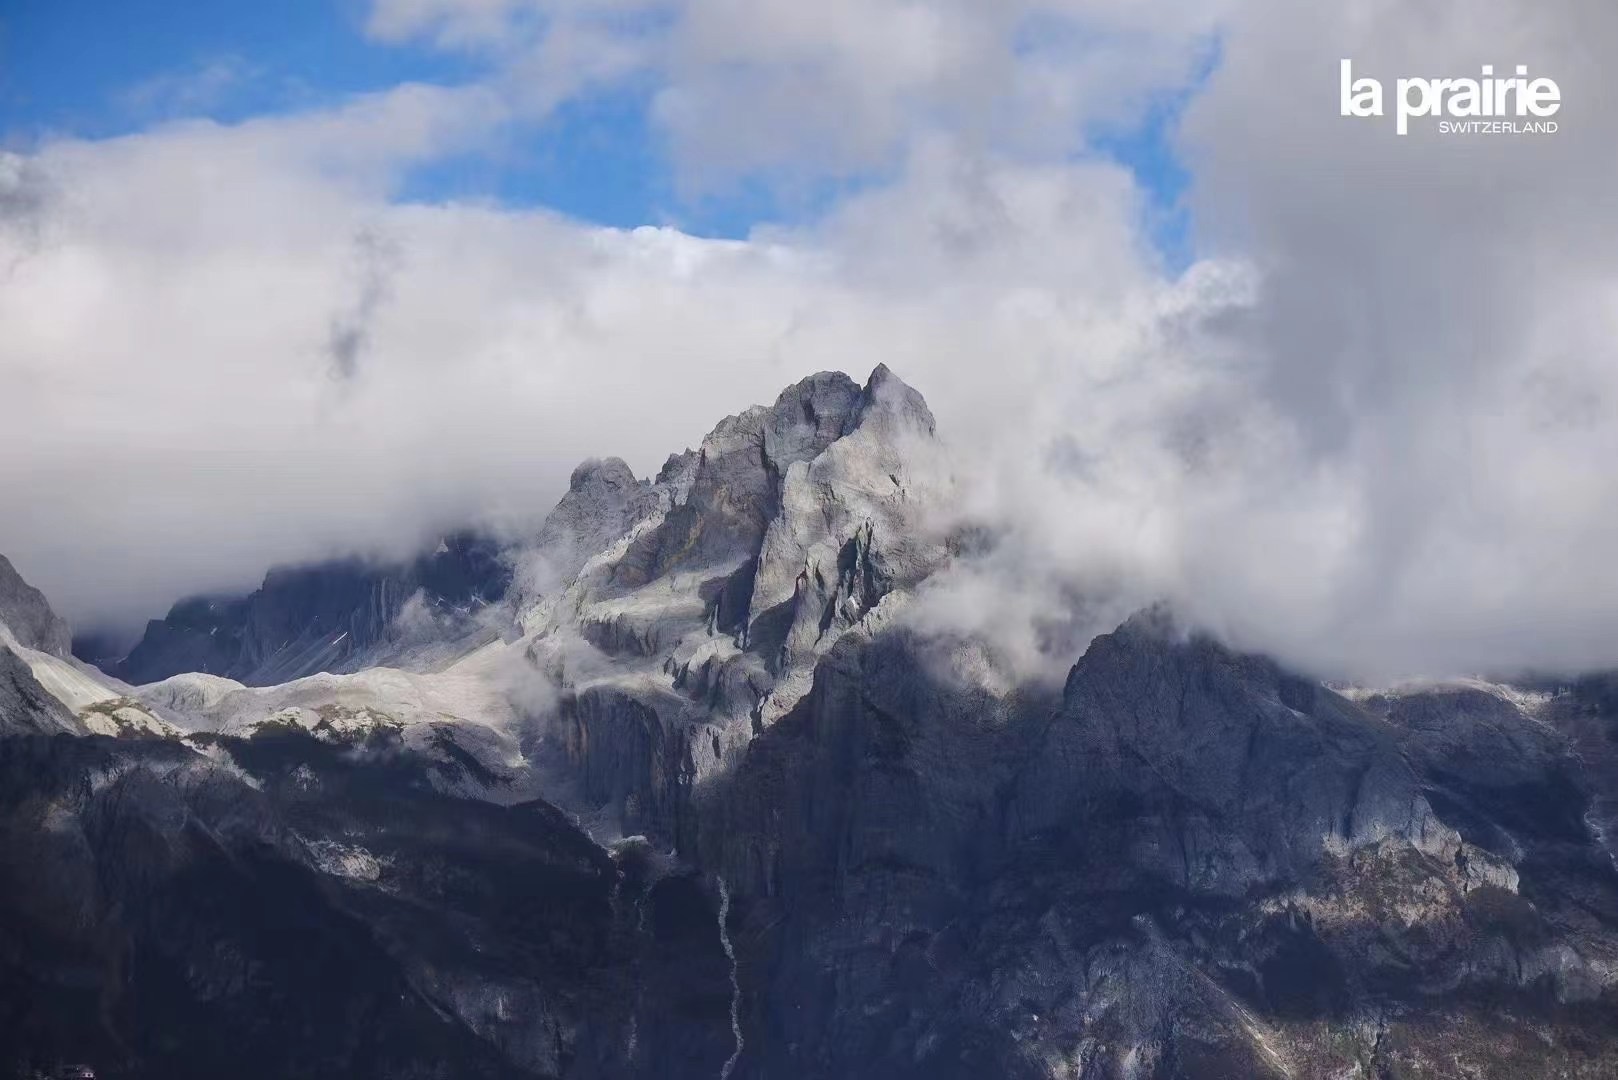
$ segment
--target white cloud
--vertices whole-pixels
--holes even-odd
[[[1193,105],[1186,124],[1199,216],[1212,243],[1242,252],[1268,272],[1258,316],[1242,345],[1257,365],[1255,394],[1283,416],[1292,434],[1290,482],[1252,486],[1248,506],[1220,535],[1235,549],[1261,547],[1270,554],[1243,567],[1237,550],[1204,552],[1195,574],[1228,624],[1264,641],[1285,625],[1292,648],[1323,662],[1341,653],[1384,668],[1410,662],[1446,667],[1521,663],[1612,663],[1617,645],[1618,577],[1608,556],[1618,519],[1610,511],[1618,478],[1595,462],[1610,458],[1618,433],[1611,411],[1589,407],[1618,391],[1618,318],[1612,304],[1618,263],[1606,239],[1618,225],[1618,208],[1606,179],[1618,172],[1618,87],[1603,56],[1618,44],[1618,13],[1569,0],[1524,6],[1506,2],[1341,6],[1247,3],[1225,37],[1225,63]],[[1339,120],[1326,72],[1344,55],[1389,82],[1402,75],[1462,75],[1524,63],[1559,80],[1566,101],[1556,136],[1447,139],[1430,126],[1401,139],[1385,124]]]
[[[1057,161],[1084,145],[1089,127],[1134,119],[1153,93],[1189,82],[1209,44],[1208,4],[1174,3],[1149,11],[1141,4],[1032,0],[987,5],[966,0],[795,3],[790,0],[690,0],[671,34],[665,84],[656,97],[656,115],[668,131],[687,181],[713,185],[738,172],[791,177],[809,169],[824,175],[857,175],[898,165],[917,141],[943,133],[984,150],[1016,150],[1019,155]]]
[[[530,118],[540,118],[569,98],[636,76],[655,66],[661,51],[660,37],[672,5],[662,0],[373,0],[366,26],[367,35],[380,42],[393,44],[424,39],[443,49],[485,58],[491,65],[490,85],[497,88],[511,106]]]
[[[238,55],[226,54],[209,58],[180,71],[161,74],[142,81],[129,88],[120,95],[121,103],[131,111],[147,118],[204,113],[218,106],[243,87],[264,75],[263,69]]]
[[[1618,393],[1614,82],[1600,67],[1618,17],[1575,3],[1376,4],[1346,9],[1322,2],[785,5],[696,0],[656,8],[380,0],[371,33],[488,53],[490,79],[461,89],[405,87],[331,111],[237,125],[177,124],[107,143],[59,142],[0,161],[0,372],[0,500],[0,545],[75,617],[147,614],[184,590],[247,585],[266,564],[346,548],[400,548],[479,511],[542,511],[580,458],[617,453],[645,472],[729,413],[816,369],[890,365],[927,395],[970,478],[966,510],[1009,531],[997,559],[938,599],[938,618],[981,622],[1008,640],[1076,593],[1091,598],[1097,624],[1128,603],[1164,595],[1238,641],[1325,669],[1370,672],[1612,662],[1618,644],[1618,473]],[[668,229],[604,230],[536,211],[389,201],[403,168],[482,145],[527,110],[629,74],[648,79],[685,180],[698,188],[761,172],[786,185],[875,170],[888,178],[841,200],[819,221],[738,241],[703,240]],[[1445,143],[1336,117],[1336,60],[1343,54],[1389,78],[1527,61],[1563,84],[1563,131],[1553,138]],[[1144,237],[1144,198],[1124,170],[1081,156],[1086,130],[1132,117],[1154,94],[1186,87],[1217,33],[1222,61],[1184,120],[1203,262],[1173,273]]]
[[[1149,6],[1127,0],[827,0],[811,4],[787,0],[373,0],[366,29],[385,43],[419,39],[490,60],[493,80],[513,99],[541,111],[588,89],[639,77],[654,86],[653,117],[673,152],[682,182],[695,192],[724,187],[739,176],[764,175],[783,185],[814,177],[850,177],[899,167],[918,141],[945,135],[984,150],[1016,150],[1020,156],[1057,161],[1082,147],[1092,128],[1129,124],[1159,93],[1186,85],[1207,61],[1223,0],[1165,0]]]
[[[903,188],[852,202],[823,227],[746,242],[704,241],[667,229],[604,230],[544,214],[483,207],[396,205],[386,202],[388,163],[416,153],[414,138],[355,127],[352,116],[316,116],[296,138],[289,122],[176,126],[108,143],[57,143],[24,163],[50,193],[41,242],[9,241],[10,279],[0,298],[0,361],[9,382],[0,434],[0,480],[6,504],[31,510],[5,519],[0,544],[76,618],[150,613],[184,590],[245,586],[269,563],[347,547],[406,549],[437,528],[491,508],[541,512],[583,456],[620,453],[644,472],[698,439],[714,421],[821,367],[866,371],[886,360],[925,386],[963,431],[992,432],[994,417],[979,412],[1005,378],[974,362],[978,349],[1008,346],[1047,366],[1070,318],[1097,334],[1117,320],[1065,305],[1030,323],[1044,280],[1076,287],[1151,287],[1125,222],[1132,193],[1122,173],[1100,166],[1030,169],[966,164],[941,143],[915,159]],[[328,138],[364,167],[331,170]],[[349,361],[333,361],[334,326],[357,346]],[[993,279],[1020,264],[1021,278]],[[391,119],[399,107],[367,107]]]

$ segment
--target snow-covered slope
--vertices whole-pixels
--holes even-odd
[[[164,618],[150,622],[142,639],[113,669],[119,677],[145,684],[190,671],[209,672],[253,685],[272,685],[317,672],[351,672],[382,664],[421,670],[436,668],[499,634],[506,621],[489,607],[507,593],[512,570],[498,541],[467,532],[446,537],[435,550],[401,563],[376,563],[356,557],[271,570],[255,592],[239,598],[195,597],[178,602]]]
[[[0,644],[7,647],[28,665],[34,676],[46,690],[76,713],[92,704],[123,696],[130,689],[118,681],[71,657],[42,651],[22,643],[5,623],[0,623]]]
[[[329,744],[362,745],[382,738],[444,765],[449,778],[444,786],[453,792],[508,804],[539,795],[545,773],[525,752],[524,677],[530,678],[515,647],[495,641],[441,672],[421,673],[378,667],[346,675],[318,674],[272,686],[252,687],[215,676],[190,672],[131,690],[128,699],[179,735],[244,737],[301,731]]]

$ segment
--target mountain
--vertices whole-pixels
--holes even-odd
[[[844,1078],[1609,1077],[1618,1072],[1618,683],[1608,674],[1519,687],[1459,678],[1376,688],[1329,686],[1147,609],[1085,644],[1053,633],[1043,646],[1066,679],[1030,676],[991,635],[942,628],[927,617],[958,575],[988,581],[995,530],[958,524],[949,461],[922,397],[881,366],[865,383],[823,372],[720,424],[646,479],[615,458],[583,463],[541,528],[499,555],[510,576],[477,594],[515,621],[510,638],[458,639],[446,663],[367,666],[400,653],[382,618],[340,667],[262,686],[198,669],[132,687],[19,644],[18,715],[0,749],[0,1058],[18,1063],[89,1059],[108,1075]],[[262,611],[164,621],[180,642],[212,629],[270,645],[229,653],[266,677],[265,658],[303,656],[358,608],[349,576],[314,574],[255,593]]]
[[[29,648],[64,657],[70,655],[71,635],[67,623],[54,612],[43,594],[23,580],[8,559],[0,554],[0,623],[4,623],[18,642]]]
[[[680,824],[692,821],[692,798],[710,779],[724,773],[753,738],[807,692],[818,658],[889,595],[915,585],[947,558],[943,538],[929,535],[923,514],[948,480],[925,402],[883,367],[862,387],[841,373],[816,375],[787,390],[772,404],[722,421],[697,449],[669,459],[623,536],[585,563],[565,585],[519,606],[526,657],[558,690],[548,729],[582,788],[581,800],[616,829],[680,842]]]
[[[757,1041],[757,1076],[1606,1076],[1618,1059],[1612,1018],[1618,894],[1611,854],[1580,818],[1590,799],[1565,742],[1539,719],[1489,692],[1457,699],[1440,690],[1403,699],[1396,710],[1443,717],[1440,724],[1407,727],[1271,664],[1143,615],[1091,644],[1054,699],[940,678],[922,643],[895,627],[839,642],[801,705],[757,740],[700,829],[697,860],[728,881]]]
[[[649,1052],[715,1073],[728,1050],[726,963],[715,923],[690,875],[659,877],[598,847],[543,802],[507,808],[435,794],[409,755],[380,737],[339,749],[292,731],[243,741],[12,737],[0,742],[0,1058],[24,1068],[82,1059],[112,1077],[457,1077],[624,1076],[632,1039]],[[655,974],[681,971],[679,984]]]
[[[0,736],[19,734],[83,733],[84,728],[75,720],[76,688],[91,681],[77,669],[69,654],[71,634],[67,624],[53,610],[42,593],[27,583],[4,556],[0,556]]]
[[[73,715],[66,706],[41,685],[26,662],[8,647],[0,643],[0,735],[75,732]]]
[[[393,662],[461,637],[495,634],[476,617],[505,594],[512,576],[496,541],[472,533],[447,536],[435,550],[405,563],[375,564],[356,557],[270,571],[258,589],[243,598],[191,598],[177,603],[164,619],[151,621],[139,642],[108,673],[136,685],[154,682],[185,672],[204,672],[255,685],[272,685],[321,671],[342,672]]]
[[[691,1075],[716,1073],[731,1048],[729,967],[720,927],[699,877],[640,844],[604,850],[550,803],[511,796],[508,777],[489,772],[479,752],[497,763],[507,751],[493,730],[445,711],[457,701],[453,679],[424,693],[406,672],[318,675],[268,690],[213,676],[187,674],[143,690],[95,679],[62,659],[25,646],[0,622],[0,1066],[0,1073],[41,1076],[69,1061],[91,1061],[102,1077],[615,1077],[643,1075],[628,1064],[637,1054]],[[402,718],[341,703],[386,701]]]

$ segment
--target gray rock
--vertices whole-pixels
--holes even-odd
[[[1395,1073],[1441,1059],[1481,1074],[1599,1076],[1618,1044],[1580,1003],[1614,1001],[1618,942],[1602,920],[1618,915],[1618,881],[1590,824],[1588,778],[1569,770],[1574,741],[1498,695],[1437,691],[1351,696],[1176,627],[1164,612],[1146,612],[1085,647],[1060,691],[1021,681],[990,641],[923,634],[904,618],[910,599],[941,567],[994,550],[931,536],[926,509],[948,493],[925,403],[883,368],[864,387],[823,375],[718,426],[697,451],[672,457],[650,488],[657,504],[525,619],[533,659],[561,688],[554,732],[591,819],[671,848],[714,880],[736,961],[742,1075],[806,1077],[1324,1076]],[[1543,1020],[1501,1023],[1474,1003],[1495,994]]]
[[[339,749],[291,736],[203,741],[0,738],[0,986],[8,1017],[0,1029],[0,1071],[33,1076],[32,1064],[88,1060],[100,1074],[146,1080],[181,1076],[502,1078],[667,1076],[670,1061],[682,1075],[716,1075],[730,1050],[727,966],[715,924],[690,876],[656,875],[637,852],[619,858],[590,842],[563,813],[539,801],[509,808],[441,796],[420,775],[425,763],[394,742],[379,740]]]
[[[1343,853],[1390,838],[1438,858],[1453,858],[1460,839],[1438,821],[1393,736],[1349,701],[1262,658],[1234,654],[1205,637],[1176,641],[1177,632],[1159,615],[1148,613],[1095,640],[1068,677],[1063,704],[1027,772],[1020,777],[1012,809],[1015,829],[1024,834],[1084,826],[1087,805],[1132,806],[1141,858],[1154,861],[1153,871],[1197,892],[1239,895],[1255,885],[1298,879],[1327,852]]]
[[[64,658],[70,654],[71,634],[67,623],[54,612],[43,594],[25,581],[6,557],[0,554],[0,623],[4,623],[23,646]]]
[[[733,568],[757,556],[760,542],[779,505],[781,476],[795,463],[810,460],[842,437],[859,419],[864,398],[860,387],[842,373],[819,373],[789,388],[769,407],[757,407],[722,421],[703,441],[693,463],[674,466],[668,481],[672,504],[661,522],[635,543],[617,565],[614,581],[631,588],[684,569]]]
[[[626,463],[617,458],[587,460],[573,470],[568,490],[547,517],[534,541],[518,557],[523,563],[519,584],[519,604],[532,601],[572,581],[588,559],[605,550],[656,509],[658,498],[649,485],[637,479]]]
[[[475,533],[446,536],[437,548],[401,564],[377,564],[357,557],[271,570],[257,590],[245,597],[195,597],[177,603],[164,619],[150,621],[141,641],[108,673],[135,685],[153,683],[180,673],[200,672],[234,679],[249,685],[273,685],[318,672],[350,672],[382,664],[427,666],[499,636],[501,620],[486,620],[490,607],[504,598],[513,576],[501,545]]]
[[[1618,682],[1599,678],[1534,694],[1469,682],[1342,693],[1146,611],[1093,640],[1050,634],[1071,670],[1060,687],[1023,677],[986,637],[927,630],[911,601],[944,567],[994,556],[992,537],[952,543],[929,527],[951,491],[925,402],[883,367],[862,388],[842,374],[819,374],[720,425],[647,483],[615,459],[585,463],[524,555],[540,571],[518,579],[521,650],[535,683],[523,744],[469,742],[453,723],[356,729],[330,745],[292,731],[207,740],[213,763],[148,770],[99,801],[91,789],[130,766],[73,771],[36,755],[30,745],[107,740],[6,740],[30,748],[6,776],[58,785],[16,822],[53,800],[84,821],[159,840],[99,849],[160,857],[115,869],[113,883],[159,881],[197,855],[185,823],[239,861],[265,849],[315,874],[356,920],[320,922],[327,939],[351,949],[354,923],[376,926],[389,960],[364,970],[395,974],[432,1005],[431,1016],[363,984],[348,989],[394,1033],[453,1029],[475,1068],[583,1076],[1178,1078],[1437,1075],[1609,1077],[1618,1058],[1618,867],[1607,839],[1618,826]],[[170,948],[237,1028],[255,991],[244,954],[279,988],[309,984],[231,923],[216,950],[150,937]],[[557,768],[557,792],[602,841],[626,834],[612,863],[537,803],[488,818],[513,757]],[[399,1069],[427,1076],[435,1050],[414,1044]],[[322,1043],[349,1028],[298,1014]],[[202,686],[163,698],[177,706],[213,692]],[[326,912],[300,890],[291,911]],[[62,911],[98,893],[69,887]]]
[[[991,691],[967,642],[935,643],[879,621],[844,637],[820,660],[810,694],[749,746],[681,850],[727,882],[738,911],[755,1067],[762,1076],[1336,1076],[1363,1065],[1395,1073],[1437,1055],[1485,1075],[1600,1075],[1618,1043],[1577,1001],[1613,1001],[1618,941],[1578,909],[1618,913],[1618,878],[1597,868],[1595,842],[1517,834],[1532,850],[1509,860],[1474,843],[1430,804],[1431,780],[1409,762],[1398,726],[1314,682],[1175,628],[1154,611],[1095,641],[1073,669],[1059,698]],[[1543,1021],[1497,1023],[1473,1004],[1475,992],[1502,994]],[[1396,1039],[1354,1019],[1399,1016]]]
[[[0,643],[0,736],[24,734],[80,734],[82,729],[67,708],[40,685],[27,664],[9,648]]]
[[[577,482],[555,512],[599,542],[611,524],[628,523],[617,543],[599,543],[600,553],[567,588],[533,599],[521,614],[535,664],[554,675],[563,693],[557,736],[570,762],[625,830],[672,839],[700,791],[748,742],[806,692],[816,659],[893,592],[913,586],[944,560],[944,547],[919,528],[920,511],[945,483],[930,415],[915,392],[881,367],[864,388],[840,373],[822,373],[789,388],[774,403],[722,420],[696,452],[671,458],[655,484],[629,499],[579,500]]]

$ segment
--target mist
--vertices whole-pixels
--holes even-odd
[[[1090,597],[1105,615],[1160,598],[1224,638],[1337,678],[1592,667],[1618,661],[1618,411],[1617,110],[1602,66],[1618,44],[1618,13],[1578,3],[1373,5],[1350,16],[1329,3],[1188,2],[1151,17],[1124,3],[830,5],[811,17],[792,4],[675,3],[654,32],[552,4],[539,24],[501,22],[527,4],[376,3],[371,33],[485,55],[488,78],[458,87],[403,86],[322,109],[225,124],[187,117],[102,141],[50,135],[0,159],[0,547],[76,626],[133,625],[188,593],[250,590],[270,565],[353,552],[399,557],[469,522],[519,533],[536,525],[581,459],[617,454],[644,476],[728,415],[819,369],[864,375],[883,362],[927,396],[961,481],[961,519],[998,529],[1001,545],[936,607],[938,621],[1018,639],[1068,597]],[[652,115],[692,198],[751,181],[789,192],[858,177],[824,207],[738,239],[700,237],[669,220],[613,230],[536,208],[404,199],[412,168],[494,146],[568,99],[630,77],[652,83]],[[1564,104],[1555,136],[1455,140],[1336,115],[1340,57],[1386,79],[1524,62],[1558,79]],[[1184,101],[1168,140],[1185,165],[1190,258],[1159,245],[1163,194],[1104,148],[1166,101]]]

